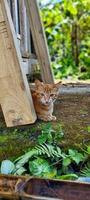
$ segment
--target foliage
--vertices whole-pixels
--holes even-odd
[[[2,161],[1,166],[1,173],[8,174],[18,174],[16,175],[27,174],[42,177],[48,178],[67,179],[71,179],[73,180],[78,178],[79,174],[86,175],[90,176],[89,171],[90,173],[90,165],[87,166],[90,154],[90,146],[85,146],[85,148],[80,151],[72,148],[65,150],[61,147],[58,145],[56,145],[56,138],[60,137],[61,141],[64,137],[64,135],[61,126],[59,131],[57,134],[56,132],[52,127],[50,123],[45,127],[44,126],[40,134],[37,139],[37,143],[31,150],[31,148],[21,156],[18,158],[13,162],[6,160]]]
[[[82,160],[83,162],[84,156],[83,154],[78,152],[77,150],[69,149],[69,154],[71,159],[77,163],[75,164],[79,164]]]
[[[14,163],[9,160],[3,160],[1,164],[1,171],[0,169],[2,175],[3,174],[10,174],[14,171],[15,167],[15,165],[13,164]]]
[[[41,13],[44,24],[47,39],[49,47],[52,62],[52,66],[54,71],[55,76],[57,79],[62,78],[67,78],[71,77],[81,79],[90,79],[90,40],[89,36],[90,32],[89,33],[90,27],[90,1],[88,0],[46,0],[48,1],[39,0],[40,5],[41,9]]]
[[[90,163],[84,167],[81,171],[81,176],[86,177],[90,177]]]
[[[87,148],[87,153],[90,154],[90,145],[88,145]]]
[[[61,141],[64,135],[64,133],[63,133],[61,125],[58,127],[57,128],[58,131],[56,131],[56,130],[52,128],[50,123],[46,124],[48,125],[42,126],[42,130],[40,135],[38,136],[37,143],[42,144],[42,143],[46,143],[47,141],[48,144],[55,143],[53,144],[58,143],[58,141]]]
[[[66,174],[68,175],[63,175],[58,177],[58,179],[63,180],[74,180],[78,179],[78,176],[75,174]]]
[[[48,161],[44,159],[37,157],[39,158],[34,159],[34,160],[29,162],[29,168],[31,175],[43,177],[47,178],[51,178],[55,177],[57,173],[56,169],[51,166],[50,165]]]

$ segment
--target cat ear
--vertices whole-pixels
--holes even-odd
[[[55,86],[58,90],[60,88],[62,81],[60,81],[56,84],[55,85]]]
[[[35,81],[35,86],[38,87],[42,86],[44,84],[42,82],[37,79]]]
[[[61,86],[62,81],[59,82],[55,84],[54,85],[53,87],[56,92],[58,92]]]

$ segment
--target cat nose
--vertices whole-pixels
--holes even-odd
[[[46,105],[48,102],[49,101],[46,101]]]

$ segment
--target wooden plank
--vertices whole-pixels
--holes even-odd
[[[34,43],[35,49],[40,66],[42,78],[44,82],[49,83],[53,83],[54,79],[53,81],[53,76],[52,71],[50,65],[50,58],[47,45],[46,39],[43,27],[41,20],[41,19],[38,6],[36,0],[27,0],[26,2],[25,0],[27,11],[27,12],[29,19],[30,26],[31,30]]]
[[[5,20],[4,19],[1,7],[1,3],[0,6],[0,20],[1,26]]]
[[[15,30],[18,35],[19,32],[19,21],[18,8],[18,4],[17,0],[11,0],[11,9],[12,17],[14,25]]]
[[[19,6],[20,20],[20,30],[21,40],[20,45],[21,43],[20,47],[21,45],[21,53],[23,58],[29,58],[31,53],[30,42],[30,29],[28,25],[28,21],[26,12],[26,8],[24,0],[19,0]]]
[[[24,63],[23,61],[24,69],[25,73],[27,74],[31,74],[33,69],[33,65],[32,64],[35,58],[33,60],[33,55],[31,53],[31,44],[30,29],[29,22],[26,11],[25,0],[19,0],[19,13],[20,19],[19,17],[20,21],[20,37],[21,35],[20,46],[21,53]],[[36,64],[36,59],[35,62]]]
[[[35,110],[34,109],[30,91],[28,83],[25,75],[22,70],[23,64],[17,40],[16,35],[12,21],[8,4],[6,0],[0,0],[0,101],[3,112],[7,126],[9,127],[14,126],[28,124],[35,122],[36,118]]]

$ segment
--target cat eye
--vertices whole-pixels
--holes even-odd
[[[54,94],[50,94],[50,97],[54,97],[56,95]]]
[[[44,94],[44,93],[40,93],[40,94],[43,98]]]

